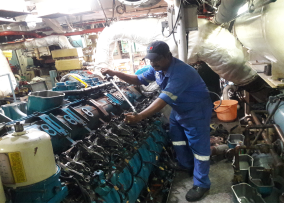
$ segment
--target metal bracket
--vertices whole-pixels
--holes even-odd
[[[90,99],[89,102],[93,105],[106,116],[109,116],[109,113],[105,110],[101,104],[92,99]]]
[[[55,134],[49,131],[52,130],[58,132],[60,135],[67,136],[69,135],[69,131],[71,132],[72,129],[65,125],[60,121],[52,114],[48,115],[44,114],[38,117],[46,123],[46,124],[41,125],[41,128],[46,132],[49,134],[53,135],[53,136],[57,134],[55,132]]]
[[[80,114],[73,108],[69,106],[68,108],[65,108],[61,110],[64,111],[67,115],[78,123],[85,127],[90,133],[91,131],[87,126],[87,124],[83,119],[87,120],[85,121],[89,121],[89,120]]]
[[[115,96],[110,93],[104,93],[108,98],[110,100],[116,104],[121,105],[122,105],[123,102]]]

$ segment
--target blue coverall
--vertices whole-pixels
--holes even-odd
[[[161,87],[162,93],[158,96],[173,108],[170,117],[170,134],[174,149],[176,153],[178,162],[184,167],[188,169],[194,169],[193,177],[194,185],[205,188],[210,188],[209,172],[210,164],[210,123],[212,111],[212,103],[206,85],[196,70],[187,64],[173,57],[171,64],[165,75],[162,71],[155,71],[153,67],[150,67],[148,71],[138,75],[138,79],[142,84],[147,85],[151,82],[156,80],[157,84]]]

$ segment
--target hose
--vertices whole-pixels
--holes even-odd
[[[219,98],[220,104],[216,107],[213,108],[213,110],[215,110],[220,107],[222,103],[222,99],[221,98],[217,93],[210,91],[207,92],[217,95]]]

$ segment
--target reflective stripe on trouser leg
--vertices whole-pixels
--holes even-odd
[[[202,161],[195,158],[194,159],[194,175],[193,177],[194,185],[205,188],[210,188],[211,183],[209,177],[210,161]]]
[[[181,165],[186,168],[191,169],[194,167],[194,157],[192,152],[187,143],[188,143],[184,130],[175,120],[171,115],[170,124],[170,134],[173,145],[174,151],[175,149],[177,159],[180,165]]]
[[[189,145],[194,155],[194,185],[205,188],[210,188],[211,183],[209,178],[210,158],[210,129],[208,124],[208,126],[200,127],[190,127],[185,125],[183,125],[185,128],[185,132],[189,142]]]

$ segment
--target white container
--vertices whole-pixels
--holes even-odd
[[[46,133],[35,129],[31,129],[22,135],[18,136],[11,134],[5,136],[0,139],[0,174],[2,178],[3,185],[14,188],[19,187],[30,185],[40,182],[50,177],[56,173],[57,169],[55,162],[51,140],[50,136]]]
[[[0,177],[0,203],[5,203],[6,201],[5,195],[3,187],[1,180],[1,175]]]

